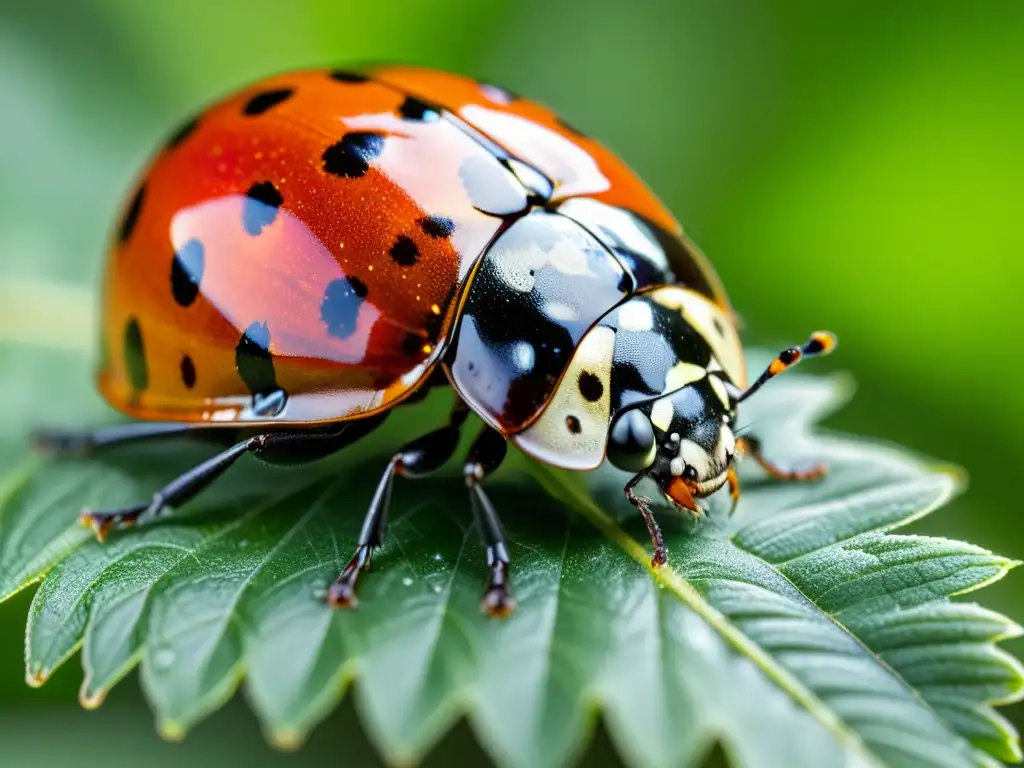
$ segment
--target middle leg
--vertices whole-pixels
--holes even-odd
[[[398,475],[413,478],[423,477],[437,470],[449,460],[457,448],[460,436],[460,429],[467,416],[465,408],[459,407],[452,413],[448,425],[413,441],[397,452],[389,462],[379,482],[366,514],[353,556],[328,591],[327,602],[336,607],[354,607],[358,604],[356,585],[361,572],[368,569],[374,550],[383,544],[394,477]]]

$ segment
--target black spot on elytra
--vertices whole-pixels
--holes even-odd
[[[347,70],[332,70],[329,75],[330,78],[339,82],[353,84],[366,83],[370,78],[363,73]]]
[[[256,116],[262,114],[273,107],[293,96],[294,90],[289,88],[271,90],[262,92],[250,98],[243,108],[243,114],[250,116]]]
[[[587,138],[587,135],[581,131],[571,123],[559,116],[556,116],[555,120],[556,124],[570,133],[580,138]]]
[[[181,307],[188,307],[192,305],[198,296],[204,271],[205,259],[204,247],[198,239],[191,239],[177,250],[172,261],[171,280],[172,291],[175,300]]]
[[[342,340],[352,335],[356,329],[359,310],[368,292],[367,286],[355,276],[333,280],[325,290],[321,306],[321,319],[327,326],[327,331],[330,336]]]
[[[401,266],[411,266],[415,264],[419,255],[418,249],[414,241],[409,237],[405,235],[399,235],[389,251],[390,256],[395,262]]]
[[[581,421],[574,415],[567,416],[565,421],[567,429],[573,434],[578,435],[582,430]]]
[[[122,221],[119,236],[120,242],[124,243],[130,238],[139,219],[145,198],[146,192],[146,185],[142,184],[136,192],[126,212]]]
[[[579,390],[582,396],[588,401],[593,402],[600,400],[604,393],[604,385],[598,376],[589,371],[585,371],[580,374],[578,381]]]
[[[137,320],[133,317],[127,321],[124,334],[124,352],[125,364],[130,386],[136,394],[145,390],[148,386],[148,365],[145,353],[145,348],[141,328]]]
[[[185,387],[190,390],[195,387],[197,380],[197,374],[194,362],[189,355],[183,355],[180,365],[180,369],[182,381]]]
[[[271,181],[264,181],[252,185],[246,195],[242,213],[243,226],[247,233],[253,236],[258,235],[275,220],[279,208],[284,202],[281,194]]]
[[[423,231],[428,235],[435,238],[448,238],[453,234],[455,226],[453,221],[448,218],[440,216],[431,216],[419,219],[418,223]]]
[[[439,108],[426,103],[421,100],[409,95],[398,108],[398,113],[403,119],[433,122],[439,120],[441,116]]]
[[[255,396],[268,395],[278,390],[273,359],[270,349],[271,338],[269,329],[266,323],[255,322],[246,329],[236,347],[236,366],[240,377],[250,391]]]
[[[401,350],[404,355],[411,357],[420,357],[423,353],[423,348],[427,343],[425,339],[421,336],[413,333],[408,333],[403,340],[401,346]]]
[[[359,178],[366,174],[372,161],[382,153],[384,145],[384,138],[381,134],[373,132],[352,132],[347,134],[338,142],[327,148],[322,156],[324,170],[328,173],[345,178]]]
[[[715,315],[712,320],[713,325],[718,334],[723,337],[725,336],[725,328],[720,318]]]
[[[165,148],[168,150],[172,149],[183,143],[196,129],[199,123],[199,118],[196,117],[180,126],[168,139]]]

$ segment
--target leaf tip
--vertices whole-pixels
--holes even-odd
[[[404,751],[392,751],[386,755],[387,765],[391,768],[416,768],[422,760],[414,754],[403,750]]]
[[[1024,635],[1024,627],[1012,620],[1006,617],[1000,617],[1005,619],[1005,625],[1003,631],[992,640],[995,642],[1001,642],[1006,640],[1010,640],[1018,638]]]
[[[953,492],[961,492],[967,488],[969,484],[969,474],[965,468],[954,464],[940,463],[932,466],[934,471],[949,478],[953,482]]]
[[[27,668],[25,679],[28,686],[34,688],[39,688],[47,681],[52,673],[52,670],[46,670],[38,663]]]
[[[300,731],[289,729],[284,729],[271,732],[268,736],[268,741],[273,748],[287,752],[297,751],[305,742],[306,738],[306,734]]]
[[[167,741],[174,742],[179,742],[184,740],[187,730],[184,724],[176,721],[168,720],[159,722],[157,729],[160,737]]]
[[[94,690],[90,690],[89,682],[85,681],[81,687],[79,693],[79,702],[83,709],[90,710],[98,709],[104,703],[108,690],[101,688]]]

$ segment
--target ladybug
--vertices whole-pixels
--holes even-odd
[[[440,385],[454,389],[456,405],[447,424],[399,449],[384,469],[351,560],[328,592],[333,606],[355,606],[357,579],[383,540],[393,479],[421,477],[441,467],[456,451],[460,429],[471,410],[485,422],[463,469],[490,569],[482,607],[495,616],[511,612],[508,547],[483,482],[502,462],[509,442],[541,463],[574,470],[593,470],[605,460],[633,474],[624,494],[643,516],[653,539],[653,565],[666,563],[666,551],[648,500],[634,491],[641,478],[651,478],[671,505],[700,516],[698,501],[726,485],[738,499],[734,459],[746,451],[777,478],[812,479],[825,470],[784,471],[764,459],[755,440],[734,435],[737,407],[771,378],[808,355],[830,352],[834,336],[816,332],[804,346],[787,349],[749,386],[733,310],[711,265],[655,196],[620,159],[547,109],[494,86],[428,69],[389,66],[363,71],[310,70],[277,75],[229,96],[178,128],[157,153],[126,204],[110,249],[103,287],[100,390],[110,405],[138,421],[81,434],[40,431],[36,444],[55,453],[83,455],[118,444],[183,436],[227,437],[230,446],[134,507],[82,513],[97,535],[166,513],[194,497],[246,453],[275,464],[316,459],[348,446],[381,424],[399,406]]]

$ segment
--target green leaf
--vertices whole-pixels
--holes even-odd
[[[847,397],[847,383],[788,374],[770,385],[742,414],[777,460],[796,464],[825,459],[832,473],[819,484],[784,484],[766,480],[755,466],[741,467],[744,495],[733,518],[726,499],[712,498],[708,518],[697,525],[662,509],[670,566],[651,570],[646,533],[622,497],[623,476],[609,469],[585,475],[556,471],[515,456],[489,486],[511,536],[518,612],[508,621],[489,620],[478,609],[485,568],[463,487],[453,467],[430,480],[397,483],[388,538],[362,584],[358,611],[331,611],[321,598],[350,553],[383,460],[396,445],[444,418],[445,397],[402,411],[387,428],[332,460],[285,471],[245,460],[199,499],[162,521],[117,534],[102,546],[75,523],[81,506],[107,507],[142,498],[206,453],[179,443],[133,449],[93,463],[50,463],[24,454],[23,434],[35,421],[87,423],[104,418],[88,388],[85,357],[52,344],[46,328],[32,345],[0,341],[0,570],[0,594],[9,595],[41,579],[27,619],[27,676],[39,685],[80,649],[84,674],[81,701],[92,707],[136,665],[162,734],[176,739],[243,687],[271,742],[294,748],[346,694],[353,695],[365,729],[387,759],[400,765],[416,762],[463,716],[498,765],[554,767],[580,754],[601,715],[624,761],[636,766],[689,766],[718,742],[736,765],[972,766],[1021,759],[1016,732],[990,705],[1020,699],[1024,685],[1021,665],[994,645],[1021,632],[1016,623],[957,597],[1001,577],[1015,564],[969,544],[890,532],[940,507],[961,484],[956,474],[875,442],[815,432],[811,426]]]

